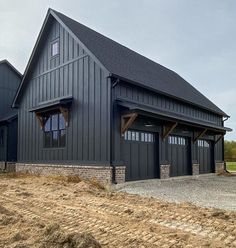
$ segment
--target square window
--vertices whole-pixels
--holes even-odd
[[[66,127],[64,118],[62,114],[56,112],[53,114],[47,115],[43,117],[44,119],[44,147],[47,148],[51,148],[64,147],[66,144]]]
[[[58,133],[60,132],[57,131],[53,131],[52,134],[52,147],[58,147],[58,142],[59,138]]]
[[[131,140],[131,131],[128,131],[128,140]]]
[[[46,116],[48,117],[44,117],[44,124],[45,122],[44,127],[44,131],[46,132],[51,130],[51,120],[50,116]]]
[[[127,130],[124,134],[124,139],[127,140],[127,135],[128,137],[127,132]]]
[[[58,55],[59,53],[59,41],[56,41],[52,43],[51,46],[51,55],[54,56]]]
[[[59,145],[60,147],[64,147],[66,144],[66,130],[61,130],[60,132],[59,141]]]
[[[139,141],[139,132],[136,132],[136,141]]]
[[[136,139],[136,133],[134,132],[132,132],[132,141],[135,141]]]
[[[59,129],[61,130],[66,128],[66,125],[65,120],[62,114],[59,114]],[[127,135],[127,132],[125,132],[125,135]]]

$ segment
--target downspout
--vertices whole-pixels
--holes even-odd
[[[6,140],[5,141],[6,145],[5,160],[5,167],[4,169],[6,172],[7,168],[8,154],[8,132],[9,134],[8,129],[8,123],[6,126],[6,136],[5,134]]]
[[[222,143],[222,160],[224,163],[224,171],[227,171],[228,173],[226,166],[225,157],[225,153],[224,155],[225,149],[224,150],[225,147],[224,142],[224,138],[223,136]],[[224,122],[228,120],[230,118],[228,115],[226,118],[222,120],[222,126],[224,126]]]
[[[227,171],[225,158],[224,151],[224,136],[222,139],[222,160],[224,164],[224,171]]]
[[[120,80],[118,79],[117,78],[115,82],[112,82],[112,77],[111,74],[108,78],[110,79],[110,84],[111,88],[110,95],[110,164],[112,167],[112,183],[116,184],[116,176],[115,165],[114,165],[112,160],[113,158],[113,132],[114,108],[114,90],[115,86],[119,83]]]

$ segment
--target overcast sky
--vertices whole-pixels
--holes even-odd
[[[142,54],[175,71],[183,77],[232,117],[226,122],[226,126],[232,127],[235,131],[226,135],[227,140],[236,140],[236,16],[236,0],[230,0],[104,0],[9,0],[0,0],[0,59],[8,59],[23,74],[48,8],[53,8],[61,12]]]

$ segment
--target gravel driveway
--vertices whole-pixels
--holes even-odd
[[[188,177],[174,178],[162,180],[158,179],[132,182],[129,182],[116,186],[116,189],[127,192],[133,194],[137,194],[145,196],[149,196],[161,199],[172,202],[188,202],[204,207],[213,207],[227,210],[231,210],[236,211],[236,177],[232,177],[218,176],[214,174],[209,174],[207,175],[203,175]]]

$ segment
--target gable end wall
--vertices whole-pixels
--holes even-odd
[[[85,164],[108,164],[110,157],[109,147],[110,137],[110,81],[107,74],[87,53],[54,18],[43,34],[40,46],[40,53],[36,53],[33,67],[30,71],[30,76],[26,83],[26,86],[20,102],[19,111],[18,157],[18,161],[22,163],[49,163],[53,164],[58,163]],[[43,133],[36,118],[34,113],[30,113],[29,109],[36,106],[41,102],[69,95],[73,95],[73,102],[70,114],[69,126],[67,130],[66,148],[48,149],[43,148]],[[59,40],[60,51],[58,56],[51,58],[51,42],[55,40]]]

